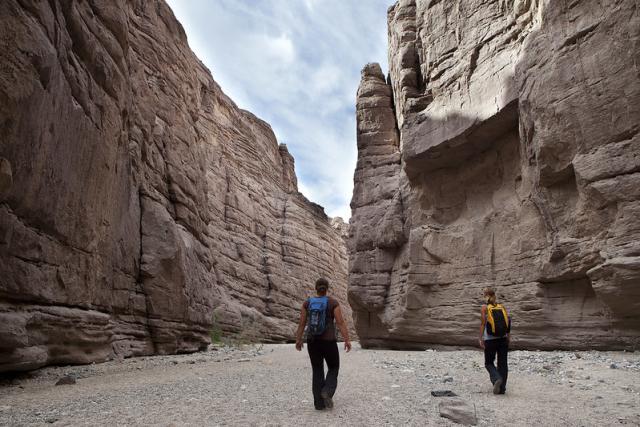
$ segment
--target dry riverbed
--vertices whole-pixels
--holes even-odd
[[[292,345],[266,345],[241,349],[224,347],[189,355],[145,357],[85,366],[50,367],[12,378],[4,377],[0,383],[0,425],[159,425],[163,426],[196,425],[458,425],[440,416],[438,405],[453,398],[431,396],[431,390],[451,390],[472,410],[478,425],[493,426],[547,425],[552,426],[589,426],[640,425],[640,352],[538,352],[516,351],[510,353],[510,371],[507,395],[493,396],[480,350],[410,352],[355,349],[347,355],[341,350],[341,373],[333,411],[317,411],[313,409],[310,390],[311,372],[306,352],[296,352]],[[74,377],[76,384],[55,386],[56,381],[65,376]]]

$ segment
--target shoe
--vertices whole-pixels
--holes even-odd
[[[500,394],[502,386],[503,381],[502,378],[498,378],[494,384],[493,385],[493,394]]]
[[[333,403],[332,398],[327,394],[329,393],[322,392],[321,395],[322,399],[323,397],[324,403],[326,408],[331,409],[333,408]]]

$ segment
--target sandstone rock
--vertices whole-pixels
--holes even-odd
[[[438,404],[439,413],[441,417],[449,419],[456,423],[464,425],[477,425],[477,420],[474,407],[468,404],[463,399],[447,399]]]
[[[467,0],[461,2],[400,0],[388,10],[390,79],[388,85],[378,65],[365,66],[357,97],[358,151],[349,239],[349,294],[358,333],[364,347],[424,348],[431,344],[475,345],[483,286],[494,286],[513,315],[513,347],[633,349],[640,345],[639,277],[640,205],[639,132],[640,85],[634,72],[638,47],[635,37],[640,19],[631,0],[612,1],[600,9],[595,1],[575,2],[565,8],[552,2]]]
[[[346,303],[346,249],[341,230],[334,227],[322,208],[298,193],[293,157],[278,143],[269,125],[233,103],[213,80],[208,70],[189,49],[184,31],[164,1],[75,2],[66,0],[31,2],[8,0],[0,3],[0,159],[0,320],[0,371],[32,369],[46,364],[86,363],[128,356],[196,351],[208,347],[211,329],[264,341],[292,341],[299,309],[318,276],[328,276],[348,318],[351,311]]]

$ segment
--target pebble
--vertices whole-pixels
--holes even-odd
[[[65,385],[71,385],[76,384],[76,380],[73,376],[67,375],[66,375],[62,377],[55,383],[56,386]]]

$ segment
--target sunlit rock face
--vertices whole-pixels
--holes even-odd
[[[31,369],[47,364],[88,363],[114,357],[196,351],[207,346],[211,329],[262,341],[292,340],[300,306],[320,275],[330,278],[335,296],[346,303],[347,264],[343,222],[329,220],[321,207],[310,202],[298,192],[293,158],[283,144],[279,146],[269,125],[233,104],[190,50],[183,30],[164,1],[139,0],[85,1],[59,0],[41,1],[3,0],[0,4],[0,371]]]
[[[349,296],[362,345],[420,349],[433,344],[474,345],[477,341],[482,287],[494,286],[512,313],[514,345],[523,348],[574,348],[635,349],[640,342],[640,89],[637,66],[640,17],[634,0],[569,2],[464,0],[460,1],[402,0],[388,10],[390,74],[386,80],[377,64],[365,66],[357,98],[358,155],[349,239]]]

